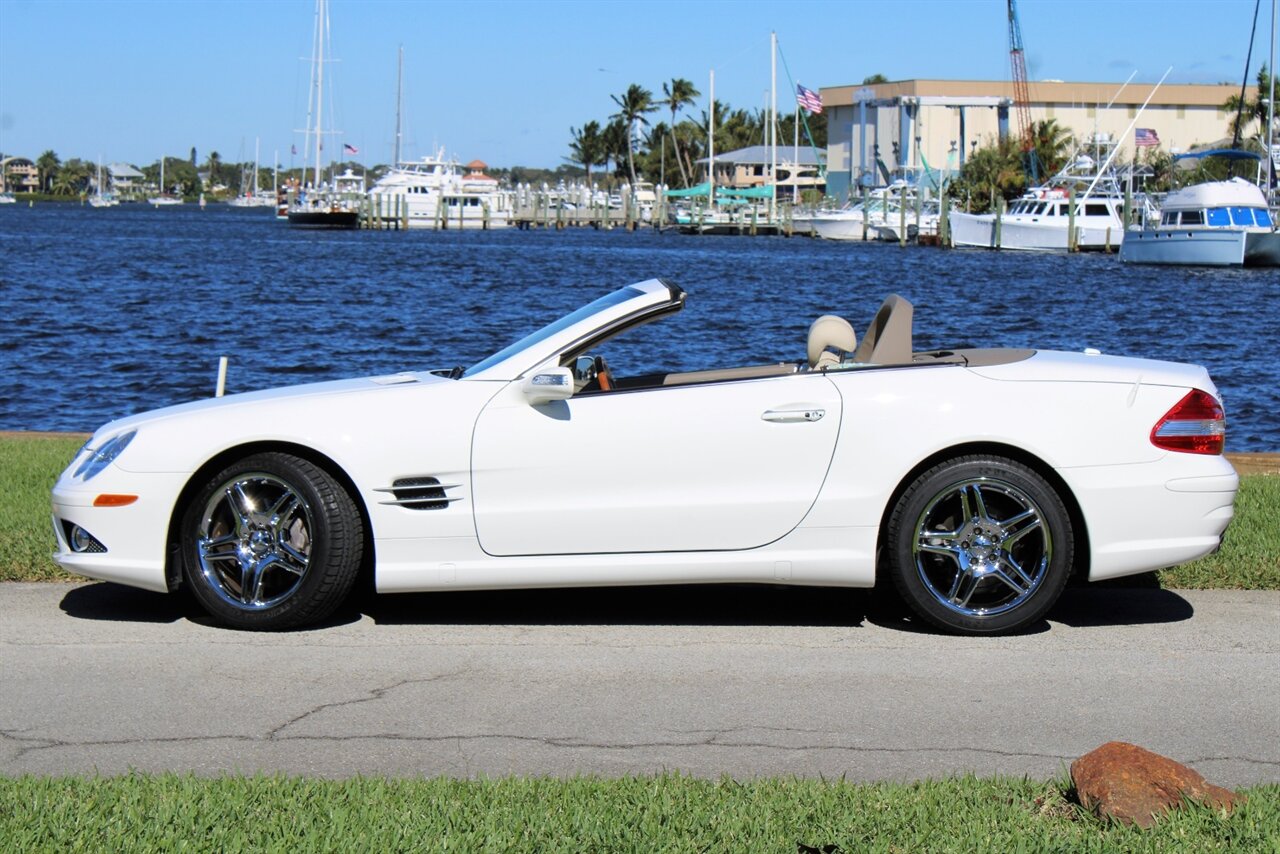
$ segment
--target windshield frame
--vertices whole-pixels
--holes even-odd
[[[527,335],[463,371],[460,379],[513,380],[587,338],[591,338],[605,328],[614,333],[657,312],[665,313],[681,309],[686,295],[682,289],[663,280],[652,279],[624,287],[601,297]]]

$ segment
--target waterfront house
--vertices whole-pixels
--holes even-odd
[[[768,185],[773,182],[773,155],[769,146],[758,145],[721,153],[717,152],[715,159],[716,186],[743,189]],[[811,189],[820,191],[825,187],[819,160],[821,152],[808,145],[778,144],[777,149],[777,181],[779,197],[789,201],[794,194]],[[709,164],[708,157],[697,161],[705,172]]]

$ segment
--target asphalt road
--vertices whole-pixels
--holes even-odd
[[[870,592],[787,588],[668,588],[417,595],[367,599],[320,630],[271,636],[211,627],[185,600],[91,582],[83,585],[0,584],[0,774],[122,773],[129,769],[322,775],[611,775],[677,770],[702,776],[819,775],[857,780],[926,778],[966,773],[1054,777],[1079,755],[1111,739],[1129,740],[1192,765],[1212,781],[1229,786],[1280,781],[1280,592],[1070,589],[1047,623],[1012,639],[967,639],[928,634]]]

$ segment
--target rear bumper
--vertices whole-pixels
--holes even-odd
[[[1177,565],[1208,555],[1220,547],[1222,535],[1233,517],[1238,477],[1226,458],[1183,454],[1171,454],[1153,463],[1062,470],[1062,474],[1079,500],[1091,546],[1089,580],[1104,580]]]

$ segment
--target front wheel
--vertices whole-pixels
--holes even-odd
[[[284,453],[260,453],[238,460],[210,478],[188,504],[181,520],[180,546],[184,576],[198,602],[219,621],[236,628],[264,630],[287,629],[318,621],[330,615],[348,595],[360,568],[363,546],[363,521],[350,495],[330,474],[304,459]]]
[[[944,462],[921,474],[908,486],[890,517],[888,528],[888,565],[896,587],[913,611],[936,626],[955,633],[979,635],[1013,631],[1043,617],[1058,598],[1069,576],[1074,548],[1070,518],[1059,495],[1041,475],[1021,463],[998,456],[968,456]]]

